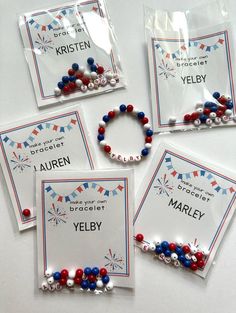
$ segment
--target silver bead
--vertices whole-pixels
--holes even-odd
[[[83,84],[82,80],[78,79],[75,81],[77,87],[79,87]]]
[[[231,111],[233,110],[227,109],[225,112],[226,117],[227,116],[231,116],[233,112]]]

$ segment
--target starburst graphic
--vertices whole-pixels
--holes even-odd
[[[105,258],[107,263],[105,265],[109,272],[114,272],[122,270],[124,265],[124,261],[123,257],[122,257],[116,253],[113,253],[111,249],[109,249],[109,252],[105,255],[104,259]]]
[[[156,189],[157,189],[157,194],[160,195],[165,195],[169,197],[169,194],[173,192],[174,187],[173,186],[169,181],[166,174],[164,174],[164,176],[160,178],[157,178],[157,182],[158,184],[153,187]]]
[[[44,35],[40,35],[38,32],[37,36],[37,40],[35,40],[35,43],[38,49],[39,50],[44,53],[46,53],[48,50],[53,49],[53,43],[52,41],[48,36],[47,39]]]
[[[161,64],[158,66],[161,71],[160,70],[159,76],[164,78],[167,79],[170,77],[175,77],[175,68],[166,62],[162,59]]]
[[[66,211],[58,207],[55,207],[55,206],[53,203],[52,206],[48,212],[48,222],[50,222],[54,226],[58,226],[60,224],[65,224],[68,217],[67,216]]]
[[[12,166],[13,171],[15,171],[19,173],[23,173],[26,169],[31,168],[31,161],[27,155],[23,154],[18,154],[14,152],[13,151],[13,155],[10,161],[10,163]]]

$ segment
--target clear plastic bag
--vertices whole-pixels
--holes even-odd
[[[145,24],[148,48],[152,99],[153,127],[155,132],[183,130],[235,125],[235,97],[233,71],[235,62],[232,48],[233,42],[229,14],[225,2],[215,1],[204,6],[200,6],[183,12],[171,12],[154,10],[149,8],[145,8]]]
[[[114,31],[109,18],[104,0],[96,1],[80,1],[67,3],[46,9],[35,11],[21,15],[19,21],[19,25],[25,49],[25,53],[34,86],[37,102],[39,107],[79,98],[86,97],[112,91],[125,86],[123,74],[120,63]]]

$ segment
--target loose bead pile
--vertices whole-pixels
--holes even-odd
[[[138,162],[142,160],[142,158],[147,156],[152,146],[151,144],[152,142],[153,131],[151,129],[151,125],[149,124],[149,120],[145,115],[145,113],[139,110],[134,108],[131,104],[127,105],[123,104],[119,107],[115,107],[113,111],[108,112],[108,114],[103,116],[103,120],[99,122],[98,134],[97,138],[100,145],[106,153],[110,155],[110,158],[124,163],[131,162]],[[106,143],[105,138],[105,133],[107,124],[112,120],[119,114],[123,114],[124,113],[129,113],[134,115],[140,122],[143,126],[145,135],[145,142],[144,149],[142,149],[141,154],[130,156],[123,156],[120,154],[116,154],[112,152],[111,146]]]
[[[95,64],[94,58],[90,57],[87,59],[87,63],[90,70],[86,70],[84,66],[80,66],[76,63],[73,63],[66,76],[63,76],[60,82],[58,82],[57,86],[54,90],[55,96],[59,96],[63,93],[64,94],[68,94],[76,90],[79,90],[84,93],[88,91],[99,89],[99,87],[104,87],[109,83],[111,87],[115,87],[119,79],[118,74],[113,73],[110,71],[105,72],[105,70],[103,66]]]
[[[44,291],[50,290],[49,291],[61,290],[64,287],[71,289],[78,287],[82,290],[87,290],[94,291],[98,290],[102,291],[111,291],[113,288],[113,284],[110,278],[107,274],[106,268],[102,268],[94,267],[95,268],[85,267],[87,268],[68,271],[67,269],[63,269],[59,272],[54,272],[48,268],[45,272],[45,281],[42,282],[41,289]]]
[[[199,270],[204,268],[206,261],[206,259],[209,254],[209,250],[200,248],[192,243],[188,244],[184,244],[181,239],[171,243],[157,239],[154,240],[153,243],[147,244],[143,242],[144,238],[143,234],[137,234],[135,238],[138,243],[140,248],[145,252],[150,252],[154,254],[159,260],[163,261],[167,264],[171,264],[176,267],[180,267],[188,268],[193,271]]]
[[[203,104],[204,103],[197,103],[196,105],[196,109],[193,113],[184,115],[184,121],[187,123],[193,123],[196,127],[202,125],[200,124],[205,124],[210,127],[213,123],[217,125],[221,124],[221,122],[225,124],[229,122],[233,113],[232,108],[233,110],[233,103],[230,97],[226,97],[218,92],[214,92],[212,96],[216,101],[214,102],[208,101]],[[233,120],[236,121],[236,117],[233,117]]]

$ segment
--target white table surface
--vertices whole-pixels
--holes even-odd
[[[44,294],[37,289],[36,280],[36,234],[35,229],[19,233],[17,227],[11,203],[1,170],[0,173],[0,313],[33,313],[76,312],[131,312],[140,313],[147,312],[180,313],[185,312],[198,313],[202,312],[213,313],[223,312],[228,313],[235,312],[236,304],[236,219],[234,218],[224,238],[211,270],[207,279],[203,280],[196,276],[164,265],[159,262],[154,264],[152,259],[141,255],[136,250],[136,289],[132,292],[114,290],[114,294],[107,296],[101,296],[88,297],[83,295],[54,293]],[[117,34],[121,58],[128,80],[128,89],[84,100],[83,105],[86,115],[86,119],[95,147],[97,122],[106,111],[121,103],[133,103],[150,115],[150,95],[147,59],[144,31],[143,8],[144,4],[158,8],[178,10],[191,8],[196,1],[172,0],[107,0],[109,11]],[[20,13],[64,2],[63,0],[24,0],[12,1],[0,0],[1,15],[0,22],[0,31],[1,35],[0,46],[0,125],[38,113],[29,73],[25,59],[22,44],[17,25],[17,18]],[[236,147],[235,143],[236,127],[207,131],[179,133],[155,136],[154,150],[158,143],[164,138],[189,149],[207,159],[233,170],[236,166]],[[127,134],[130,142],[135,129],[125,120],[121,127],[117,126],[116,136],[120,131],[120,136]],[[142,179],[149,160],[135,169],[136,191]],[[101,167],[111,167],[110,163],[98,152]],[[232,16],[236,13],[236,2],[231,0]],[[140,137],[136,136],[133,143],[138,145]],[[197,3],[207,4],[208,0],[201,0]],[[234,31],[236,28],[236,21],[234,20]],[[54,110],[50,108],[42,111]]]

